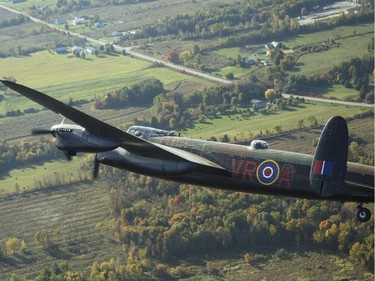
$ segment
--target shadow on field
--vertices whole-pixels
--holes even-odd
[[[19,264],[31,264],[36,261],[33,259],[31,254],[25,255],[14,254],[13,256],[9,256],[9,257],[4,256],[0,257],[0,265],[7,266],[18,267]]]
[[[56,245],[52,245],[45,250],[47,251],[50,256],[55,258],[58,259],[68,259],[72,257],[72,255],[62,250]]]

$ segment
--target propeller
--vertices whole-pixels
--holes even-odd
[[[41,135],[52,134],[55,138],[55,131],[48,129],[35,129],[35,128],[31,130],[31,134],[34,135]],[[76,154],[76,153],[69,151],[62,151],[67,161],[71,161],[72,160],[72,156],[75,156]]]
[[[53,131],[52,131],[48,129],[32,129],[31,131],[32,135],[42,135],[49,134],[53,134]]]
[[[94,180],[95,179],[98,177],[99,170],[99,167],[100,163],[98,159],[97,154],[95,154],[94,160],[93,175],[92,175]]]

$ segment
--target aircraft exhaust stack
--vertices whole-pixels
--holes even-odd
[[[322,132],[316,150],[311,167],[310,174],[310,183],[313,189],[322,197],[329,197],[337,193],[344,182],[347,168],[348,146],[348,128],[345,119],[339,116],[336,116],[329,119]]]

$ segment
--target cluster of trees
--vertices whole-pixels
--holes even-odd
[[[28,164],[43,161],[47,161],[52,159],[59,158],[54,142],[50,139],[42,137],[38,140],[30,142],[26,140],[23,140],[18,143],[14,144],[9,144],[4,141],[0,144],[0,170],[3,172],[11,170],[11,169],[27,163]]]
[[[373,53],[364,56],[361,58],[353,58],[348,62],[343,62],[338,65],[334,66],[328,73],[329,77],[327,82],[334,84],[341,84],[348,88],[354,88],[359,91],[361,99],[373,102],[374,98],[374,90],[372,85],[370,85],[370,81],[373,80],[374,61],[374,57]],[[370,90],[372,93],[372,98],[366,95],[370,94]]]
[[[24,16],[20,14],[18,14],[16,18],[8,19],[6,19],[0,20],[0,28],[12,26],[20,25],[24,23],[29,21],[30,20],[29,18]]]
[[[127,106],[139,106],[144,105],[151,104],[153,100],[156,96],[165,92],[163,85],[161,81],[155,78],[149,78],[144,80],[129,87],[125,87],[120,89],[116,89],[100,97],[95,98],[95,102],[94,107],[97,109],[107,109],[109,108],[116,109]]]
[[[271,111],[284,110],[289,106],[296,106],[305,100],[292,97],[286,100],[280,98],[280,95],[273,90],[266,91],[267,86],[255,77],[249,78],[244,78],[236,83],[233,87],[220,86],[214,87],[197,89],[188,94],[172,93],[167,93],[156,96],[153,101],[153,106],[154,114],[148,119],[136,119],[134,122],[138,124],[148,125],[154,127],[173,129],[182,129],[192,125],[196,122],[205,122],[205,118],[217,118],[218,114],[241,113],[245,116],[249,117],[256,112],[266,114]],[[251,99],[268,100],[274,104],[262,109],[251,108]]]
[[[30,6],[28,12],[33,16],[40,17],[46,19],[50,16],[54,14],[64,14],[72,12],[90,8],[103,7],[110,5],[122,5],[135,4],[145,2],[151,2],[155,0],[103,0],[105,1],[97,0],[57,0],[55,7],[50,6],[46,6],[42,9],[34,5]]]
[[[11,256],[15,254],[17,252],[21,252],[25,250],[26,248],[26,243],[25,241],[15,237],[10,237],[4,242],[0,241],[0,259],[3,257],[7,256]]]
[[[193,68],[201,68],[201,51],[200,47],[196,44],[194,44],[191,48],[183,50],[183,51],[179,53],[175,50],[168,52],[167,56],[168,60],[174,63],[182,63],[186,66]]]
[[[229,4],[223,4],[222,6],[197,12],[191,15],[183,14],[167,17],[159,23],[147,25],[136,36],[146,38],[167,35],[176,35],[183,39],[191,39],[229,36],[234,32],[246,32],[250,31],[258,36],[262,34],[268,34],[274,30],[298,30],[298,24],[296,20],[291,18],[300,15],[302,8],[309,9],[317,5],[326,5],[327,1],[316,0],[312,1],[306,0],[292,0],[288,1],[239,1]],[[259,28],[262,23],[262,31],[258,33]]]
[[[54,262],[50,267],[47,267],[40,272],[33,280],[36,281],[47,281],[51,280],[56,281],[60,280],[69,281],[85,281],[86,279],[82,271],[74,271],[71,266],[69,262],[66,261]],[[9,281],[24,281],[31,280],[16,274],[12,274]],[[108,279],[95,279],[98,280],[110,280]]]
[[[244,79],[236,83],[234,87],[228,87],[222,86],[197,89],[188,94],[173,93],[156,96],[153,102],[154,115],[148,120],[135,120],[139,123],[143,122],[154,127],[167,128],[173,129],[182,128],[192,125],[197,120],[203,121],[207,117],[215,117],[219,114],[224,114],[233,106],[239,106],[250,107],[250,102],[252,98],[264,99],[265,85],[257,80],[254,76],[250,79]]]
[[[354,88],[359,91],[359,100],[365,100],[370,103],[374,101],[374,91],[369,82],[373,80],[374,60],[374,54],[367,54],[361,58],[355,57],[346,62],[343,62],[338,65],[336,65],[326,73],[316,74],[308,76],[302,75],[292,75],[288,78],[288,82],[285,89],[288,92],[299,94],[309,92],[310,87],[323,87],[334,84],[341,84],[348,88]]]

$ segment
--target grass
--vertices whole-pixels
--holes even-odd
[[[367,53],[368,43],[373,40],[373,32],[374,24],[365,24],[367,25],[353,26],[349,26],[337,28],[331,31],[319,32],[301,36],[295,39],[285,42],[288,46],[292,45],[292,46],[318,43],[333,37],[340,47],[331,48],[327,51],[309,53],[299,58],[295,68],[290,72],[299,74],[310,75],[317,73],[323,73],[329,71],[334,66],[344,61],[348,61],[354,57],[360,57]],[[354,30],[356,30],[356,36],[353,36]]]
[[[74,99],[86,99],[91,100],[96,95],[101,95],[113,89],[128,86],[149,77],[154,77],[160,80],[166,85],[188,80],[201,81],[200,79],[186,75],[164,68],[152,68],[150,63],[125,56],[112,56],[108,55],[104,57],[89,56],[85,59],[76,58],[70,55],[58,55],[47,51],[43,51],[31,55],[27,57],[17,58],[5,58],[0,60],[0,76],[14,76],[18,82],[46,93],[64,102],[68,101],[71,96]],[[24,109],[36,107],[35,103],[21,97],[18,95],[6,95],[5,99],[0,105],[0,114],[4,114],[8,110]]]
[[[363,25],[347,26],[338,27],[331,30],[316,32],[308,34],[299,35],[288,40],[282,41],[288,48],[294,48],[300,46],[315,44],[322,42],[329,39],[335,39],[340,45],[340,47],[332,48],[328,51],[307,54],[301,57],[298,62],[292,73],[308,75],[326,72],[331,69],[334,64],[339,64],[340,62],[350,60],[351,58],[361,56],[366,53],[368,44],[373,38],[374,24],[361,24]],[[247,49],[237,47],[231,48],[225,48],[213,51],[217,55],[227,58],[236,59],[239,54],[242,57],[249,57],[259,49],[264,49],[262,45],[249,45]],[[248,69],[241,68],[236,66],[228,66],[220,69],[217,73],[224,76],[231,71],[236,78],[251,73],[261,71],[262,68],[256,68],[252,67]],[[269,60],[264,54],[258,58]]]
[[[330,86],[327,91],[324,95],[324,97],[329,99],[333,98],[339,100],[355,100],[358,98],[359,92],[356,90],[352,88],[347,88],[342,85],[335,84]]]
[[[67,178],[73,177],[77,178],[79,175],[84,176],[82,171],[79,170],[83,162],[83,157],[74,157],[72,161],[68,162],[65,160],[58,160],[41,164],[32,165],[28,165],[24,167],[11,170],[8,174],[0,173],[0,193],[10,193],[15,191],[16,184],[19,186],[20,190],[26,190],[36,188],[35,184],[39,181],[43,182],[43,181],[48,179],[53,181],[57,175]]]
[[[334,28],[330,30],[322,31],[306,34],[299,35],[282,42],[289,48],[294,48],[298,46],[308,45],[325,41],[329,39],[334,39],[336,40],[344,37],[353,36],[355,31],[358,37],[360,34],[373,32],[374,26],[373,23],[365,24],[349,26],[343,26]],[[366,49],[368,42],[366,40]],[[355,47],[352,49],[356,51]]]
[[[23,276],[27,276],[27,280],[31,280],[45,268],[50,266],[55,262],[68,259],[74,270],[79,269],[86,272],[94,262],[108,260],[112,257],[122,256],[121,251],[106,232],[96,228],[97,224],[103,222],[109,215],[107,199],[110,190],[93,185],[73,185],[25,193],[14,196],[0,197],[0,223],[2,227],[0,235],[0,241],[5,241],[12,236],[26,241],[26,252],[2,258],[0,264],[0,280],[9,280],[12,273],[16,273]],[[40,231],[45,231],[53,241],[53,246],[48,249],[44,249],[34,243],[34,235]],[[57,230],[61,232],[56,238],[52,234]]]
[[[258,114],[249,118],[243,118],[240,114],[220,116],[221,118],[210,120],[212,119],[207,119],[205,123],[196,123],[193,128],[190,128],[184,131],[184,135],[194,138],[208,139],[212,136],[217,136],[228,134],[233,141],[233,137],[242,133],[247,136],[249,131],[256,135],[259,131],[272,130],[275,126],[280,125],[284,131],[285,130],[296,128],[299,120],[305,120],[304,124],[308,127],[309,123],[306,118],[311,115],[315,116],[320,124],[324,123],[331,117],[335,115],[340,115],[344,117],[349,117],[361,111],[355,107],[309,102],[304,104],[300,107],[294,107],[287,111],[278,111],[264,115]]]

